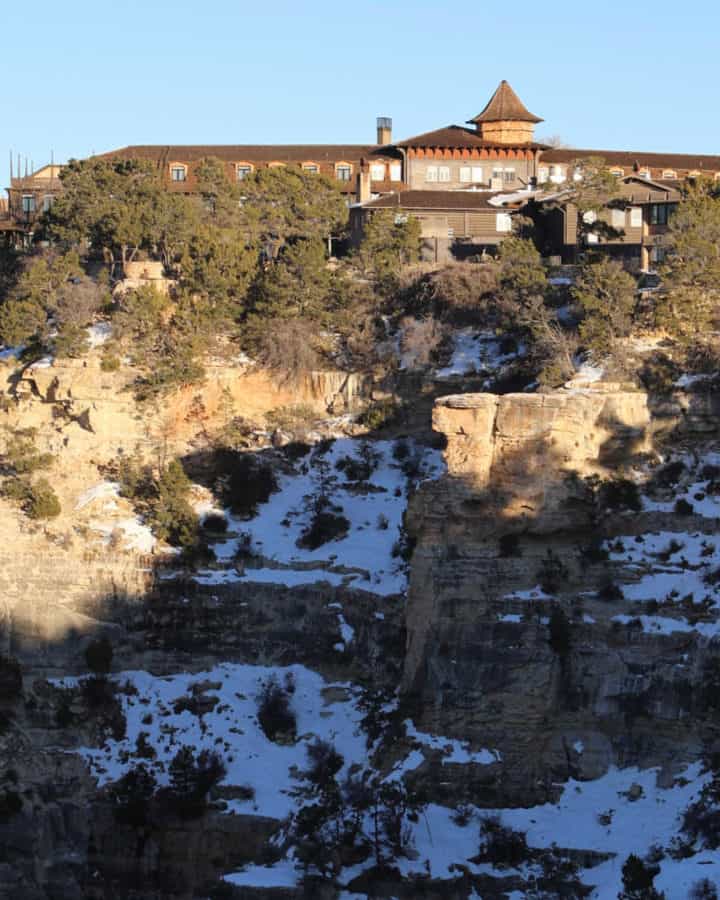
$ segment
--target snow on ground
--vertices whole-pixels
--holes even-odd
[[[596,886],[592,896],[598,900],[615,900],[622,885],[621,867],[630,852],[644,857],[653,845],[667,847],[679,829],[681,814],[696,797],[709,776],[701,775],[699,764],[692,764],[670,789],[657,787],[658,770],[619,769],[611,768],[602,778],[584,782],[571,780],[565,785],[560,802],[526,809],[495,810],[504,824],[527,833],[528,844],[532,847],[549,847],[554,843],[562,848],[591,849],[616,854],[610,860],[581,873],[582,882]],[[713,867],[702,873],[698,857],[676,861],[666,856],[661,863],[661,871],[655,886],[666,888],[668,900],[687,897],[685,886],[720,866],[720,851],[700,854],[702,859],[712,859]],[[632,785],[639,785],[642,794],[633,801],[629,792]]]
[[[141,553],[151,553],[156,545],[157,541],[148,526],[144,524],[135,516],[117,520],[93,520],[89,523],[89,527],[103,536],[103,543],[109,544],[114,534],[119,535],[127,549],[136,550]]]
[[[88,343],[91,348],[95,348],[104,344],[110,339],[112,332],[112,325],[108,322],[99,322],[94,324],[86,329]]]
[[[108,739],[102,748],[83,747],[77,751],[88,761],[91,771],[101,785],[117,780],[135,763],[142,761],[155,772],[159,784],[164,785],[170,780],[166,767],[182,745],[189,745],[197,752],[205,749],[219,751],[228,769],[221,785],[249,785],[256,791],[254,800],[233,800],[228,802],[228,811],[283,818],[295,808],[295,802],[288,792],[297,784],[289,773],[292,767],[305,768],[307,764],[306,746],[316,737],[332,742],[345,759],[344,773],[350,765],[367,761],[366,737],[361,727],[362,714],[357,707],[359,690],[349,685],[328,683],[318,674],[300,665],[281,667],[222,664],[210,670],[193,674],[183,673],[166,677],[157,677],[143,671],[122,672],[113,678],[119,685],[128,682],[138,690],[137,694],[118,693],[127,722],[126,738],[121,741]],[[273,675],[282,686],[290,676],[296,684],[290,703],[297,716],[297,743],[289,746],[274,743],[266,737],[257,720],[257,697],[263,683]],[[219,698],[214,708],[200,716],[181,706],[175,711],[176,702],[191,695],[192,685],[210,683],[204,696]],[[157,754],[155,759],[140,759],[135,754],[137,740],[142,731]],[[78,679],[68,678],[56,683],[72,686]],[[330,688],[334,694],[345,699],[330,699]]]
[[[79,510],[91,503],[97,500],[104,500],[103,508],[113,508],[115,498],[119,497],[120,486],[118,482],[113,482],[103,481],[81,494],[76,503],[75,509]]]
[[[513,600],[525,601],[556,600],[554,596],[545,592],[539,584],[530,589],[514,591],[504,596],[503,599],[507,601],[515,601]]]
[[[9,361],[18,359],[25,348],[22,346],[18,346],[14,347],[6,347],[0,350],[0,361]]]
[[[720,452],[707,452],[699,460],[687,454],[678,455],[671,461],[685,463],[686,469],[680,477],[678,484],[660,491],[661,496],[666,495],[668,499],[660,500],[644,495],[642,498],[644,511],[673,512],[677,501],[682,500],[690,504],[693,514],[712,519],[720,519],[720,493],[715,493],[717,479],[715,475],[702,474],[705,467],[720,467]]]
[[[278,475],[279,490],[260,506],[254,519],[245,520],[226,512],[229,536],[212,545],[219,565],[231,565],[241,546],[262,561],[257,569],[250,562],[243,571],[210,569],[201,572],[197,580],[204,584],[246,581],[294,585],[328,581],[333,584],[348,584],[384,596],[404,592],[407,582],[406,566],[397,551],[410,483],[403,469],[404,460],[396,459],[398,442],[386,441],[370,442],[338,438],[323,454],[317,449],[296,464],[294,473]],[[296,543],[311,520],[311,500],[325,491],[349,523],[347,534],[311,550],[298,547]],[[419,447],[407,441],[408,455],[417,460],[421,479],[438,477],[444,466],[440,452]],[[364,453],[374,455],[376,466],[366,481],[350,482],[336,464],[347,458],[358,462]]]
[[[333,684],[301,665],[282,667],[223,664],[206,671],[161,677],[142,671],[122,672],[113,677],[120,686],[129,683],[137,692],[117,692],[127,721],[126,737],[120,741],[108,739],[102,747],[83,747],[78,750],[102,786],[121,777],[134,764],[141,761],[153,770],[161,786],[169,781],[168,764],[182,745],[219,752],[228,769],[221,786],[252,786],[255,798],[227,800],[227,812],[284,818],[302,801],[291,795],[297,783],[291,773],[307,766],[307,746],[317,737],[332,742],[345,760],[339,779],[353,764],[367,765],[367,740],[363,731],[359,688],[346,684]],[[595,887],[592,896],[598,900],[614,900],[621,887],[621,867],[630,852],[644,857],[655,844],[666,849],[679,830],[681,813],[696,798],[709,776],[701,773],[699,764],[692,764],[667,789],[657,786],[658,769],[612,769],[595,781],[568,781],[558,802],[535,807],[492,810],[475,809],[467,825],[460,822],[451,809],[434,803],[425,807],[411,826],[416,854],[396,861],[403,875],[428,873],[439,879],[455,877],[454,865],[463,864],[475,873],[500,874],[487,865],[468,862],[479,850],[478,821],[485,815],[498,815],[504,825],[526,832],[530,847],[587,849],[616,854],[611,859],[581,873],[582,881]],[[272,676],[281,684],[294,681],[291,705],[297,715],[297,743],[281,746],[267,739],[257,720],[257,697],[264,682]],[[500,756],[494,751],[472,752],[460,741],[423,734],[407,719],[406,731],[419,744],[387,778],[394,781],[423,762],[422,746],[447,753],[444,762],[493,764]],[[720,851],[676,861],[665,855],[655,884],[671,897],[685,897],[689,885],[720,868]],[[253,865],[224,877],[235,885],[274,887],[294,885],[300,877],[291,856],[271,866]],[[138,754],[138,740],[142,733],[157,755],[153,758]],[[373,860],[344,871],[342,880],[345,885]],[[187,707],[194,696],[205,699],[200,716]],[[79,679],[69,678],[55,682],[70,687]],[[582,742],[575,741],[576,752],[583,752]]]
[[[663,531],[635,536],[620,536],[607,542],[611,561],[624,563],[626,572],[636,576],[637,580],[619,584],[627,602],[643,602],[654,601],[661,604],[682,605],[690,604],[701,614],[704,607],[715,616],[720,603],[720,579],[716,578],[717,564],[716,546],[712,536],[697,532],[667,532]],[[613,620],[626,624],[632,621],[640,624],[643,630],[667,634],[677,631],[695,631],[710,636],[720,633],[720,622],[715,621],[691,623],[684,618],[659,615],[623,615],[616,615]]]
[[[468,743],[454,739],[432,735],[418,731],[411,720],[407,719],[404,723],[407,735],[423,746],[433,750],[439,750],[443,752],[443,764],[449,763],[489,765],[501,761],[501,754],[496,750],[482,749],[478,751],[471,751]]]
[[[436,378],[443,379],[471,374],[488,374],[497,375],[504,365],[523,355],[525,351],[522,346],[508,352],[502,350],[504,339],[495,335],[491,332],[478,332],[472,329],[461,329],[454,334],[454,348],[450,363],[436,372]]]

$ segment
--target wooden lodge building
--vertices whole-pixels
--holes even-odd
[[[520,210],[534,219],[542,253],[569,261],[576,256],[574,209],[556,201],[564,183],[573,180],[576,160],[601,156],[621,182],[627,208],[624,212],[624,235],[615,241],[597,243],[632,267],[646,269],[662,259],[667,218],[679,199],[682,181],[703,176],[720,179],[720,156],[552,148],[535,141],[534,128],[542,119],[529,111],[506,81],[502,81],[482,111],[463,126],[449,125],[399,141],[393,141],[391,119],[377,119],[376,143],[364,145],[258,145],[130,146],[101,155],[109,159],[149,159],[162,174],[169,190],[190,193],[195,190],[197,165],[210,155],[224,161],[229,179],[241,181],[260,168],[291,166],[335,180],[350,208],[350,241],[359,242],[367,218],[384,209],[394,209],[398,216],[415,215],[421,222],[426,256],[439,262],[493,249],[513,228],[512,216]],[[37,219],[61,189],[58,166],[50,165],[23,177],[11,177],[6,210],[0,209],[0,230],[19,240],[31,240]],[[608,210],[608,219],[620,228],[620,209]]]

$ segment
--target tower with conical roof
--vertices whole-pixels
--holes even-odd
[[[475,125],[479,136],[486,141],[499,144],[511,144],[515,145],[533,142],[534,125],[544,120],[529,112],[507,81],[503,79],[482,112],[467,122]]]

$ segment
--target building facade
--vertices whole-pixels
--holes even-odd
[[[535,141],[534,128],[543,120],[527,109],[507,81],[502,81],[482,111],[463,125],[449,125],[395,142],[390,118],[378,118],[375,142],[364,145],[133,145],[104,154],[99,158],[148,160],[155,165],[169,190],[192,194],[197,188],[197,167],[210,156],[223,161],[229,179],[240,182],[261,168],[292,167],[333,179],[349,205],[352,242],[360,240],[365,222],[379,209],[394,208],[399,216],[413,214],[420,220],[428,254],[438,260],[494,248],[512,229],[512,215],[522,209],[535,218],[539,245],[546,254],[566,259],[575,256],[573,208],[558,209],[558,202],[548,203],[544,198],[575,178],[577,160],[600,156],[623,184],[630,212],[625,216],[623,240],[597,242],[606,250],[644,269],[661,259],[668,214],[680,199],[679,189],[684,179],[703,177],[720,179],[720,156],[554,148]],[[11,178],[7,211],[0,210],[0,230],[26,241],[31,239],[36,222],[61,189],[60,166],[50,165],[24,177]],[[619,223],[617,208],[607,212]]]

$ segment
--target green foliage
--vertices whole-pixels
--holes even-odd
[[[157,538],[182,548],[189,553],[199,550],[199,520],[188,500],[191,484],[179,461],[174,460],[154,474],[151,466],[144,464],[136,454],[134,457],[122,457],[117,466],[117,477],[120,484],[120,494],[131,500],[137,513],[144,518]]]
[[[623,865],[622,870],[623,891],[618,895],[619,900],[663,900],[665,895],[657,891],[653,885],[654,879],[659,871],[659,866],[647,864],[636,855],[630,854]]]
[[[610,172],[606,161],[600,157],[589,157],[575,161],[575,167],[578,177],[567,182],[563,187],[560,203],[574,206],[577,211],[576,241],[579,251],[588,246],[588,235],[592,233],[606,239],[615,239],[622,236],[623,232],[606,223],[601,217],[607,207],[626,205],[621,198],[620,179]]]
[[[544,297],[548,290],[547,274],[540,255],[532,241],[512,236],[504,239],[500,244],[498,249],[499,271],[499,289],[507,295],[522,309],[529,308]]]
[[[392,425],[398,420],[401,410],[401,405],[391,397],[374,402],[363,411],[358,418],[358,423],[373,431],[378,430]]]
[[[677,336],[689,340],[716,326],[720,304],[720,196],[716,186],[703,182],[690,186],[668,225],[668,256],[662,271],[665,290],[655,295],[658,322]]]
[[[240,211],[243,230],[252,244],[262,247],[283,245],[296,239],[325,239],[331,235],[340,233],[347,225],[348,212],[344,197],[333,182],[316,174],[307,173],[293,167],[275,167],[257,170],[239,185],[242,201]]]
[[[148,400],[176,387],[201,381],[205,373],[199,359],[208,346],[211,337],[207,304],[185,293],[175,300],[150,286],[144,286],[136,290],[129,291],[123,296],[115,319],[117,336],[126,346],[132,361],[144,370],[144,375],[136,384],[136,394],[139,400]]]
[[[275,261],[268,265],[259,278],[254,290],[253,316],[268,319],[303,317],[317,321],[322,321],[331,302],[333,279],[327,265],[325,246],[320,238],[298,239],[285,246]]]
[[[24,428],[22,429],[8,430],[5,445],[5,450],[0,456],[0,473],[11,475],[28,475],[51,466],[54,460],[53,455],[47,452],[43,453],[38,452],[35,442],[37,430],[33,428]]]
[[[44,477],[29,485],[29,495],[24,504],[24,510],[31,519],[40,519],[53,518],[59,515],[61,511],[60,501],[51,485]]]
[[[538,581],[543,591],[548,594],[553,594],[562,588],[569,576],[569,572],[567,568],[560,558],[549,547],[546,554],[541,561],[537,574]]]
[[[202,750],[196,757],[192,747],[185,745],[178,751],[169,764],[170,788],[170,797],[176,810],[181,816],[189,818],[201,815],[205,808],[207,795],[226,775],[226,766],[218,753],[211,750]]]
[[[138,828],[144,827],[148,822],[151,802],[156,792],[157,784],[154,774],[142,763],[129,769],[127,773],[110,787],[109,793],[114,805],[114,816],[119,823]]]
[[[141,248],[151,246],[158,238],[158,217],[160,212],[167,209],[169,202],[158,171],[149,161],[127,160],[106,160],[95,158],[83,161],[71,160],[61,173],[63,190],[56,200],[47,216],[50,233],[59,240],[78,245],[87,238],[92,250],[108,259],[113,268],[117,263],[124,269],[126,264],[134,259]]]
[[[599,354],[611,353],[618,338],[626,337],[631,331],[632,315],[635,304],[636,284],[634,278],[618,263],[603,256],[583,265],[571,291],[573,298],[583,311],[583,320],[580,326],[580,338],[587,347]]]
[[[394,280],[404,266],[418,261],[420,257],[421,237],[421,226],[419,220],[412,216],[400,217],[392,210],[378,210],[371,214],[365,224],[361,243],[357,255],[358,262],[363,272],[379,281]]]
[[[28,428],[8,431],[5,443],[5,450],[0,456],[0,476],[6,476],[0,487],[0,495],[18,504],[29,517],[35,519],[55,518],[61,511],[60,502],[51,485],[44,477],[32,482],[31,475],[52,465],[54,458],[50,453],[39,453],[35,445],[36,429]]]
[[[479,856],[482,861],[489,862],[498,867],[517,867],[527,860],[530,854],[525,833],[504,825],[498,816],[484,816],[480,826],[480,851]]]

